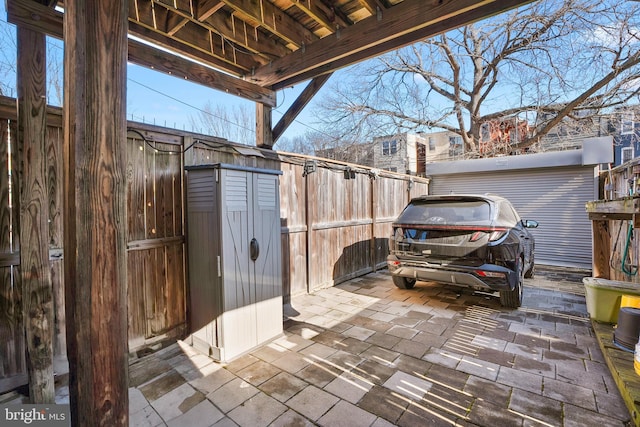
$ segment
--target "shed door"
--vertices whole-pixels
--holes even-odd
[[[591,224],[585,210],[585,202],[597,199],[596,189],[595,172],[593,167],[560,167],[556,168],[516,170],[433,176],[430,185],[430,194],[471,193],[492,193],[509,199],[523,219],[534,219],[540,223],[539,228],[531,230],[535,238],[536,248],[535,255],[537,264],[563,266],[588,269],[592,269],[592,249]]]
[[[224,318],[222,327],[223,343],[225,350],[225,359],[233,357],[249,349],[253,348],[256,344],[255,284],[250,276],[249,269],[250,232],[253,228],[253,218],[250,207],[253,194],[251,174],[243,171],[221,169],[221,218],[222,265],[224,309]]]
[[[282,332],[282,294],[281,263],[280,220],[278,175],[262,174],[255,173],[253,177],[254,196],[253,201],[253,234],[249,239],[255,239],[258,251],[256,260],[250,262],[250,268],[253,276],[252,280],[255,285],[257,328],[257,342],[261,343],[273,337]]]

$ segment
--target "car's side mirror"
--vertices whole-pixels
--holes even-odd
[[[539,224],[537,221],[533,220],[524,220],[522,221],[525,228],[537,228]]]

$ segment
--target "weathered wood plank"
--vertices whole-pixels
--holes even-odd
[[[71,422],[75,425],[94,425],[127,426],[129,413],[128,393],[127,320],[126,205],[125,159],[126,155],[126,98],[127,20],[128,2],[65,1],[64,28],[65,52],[65,121],[64,222],[65,274],[68,352],[70,372],[69,382]]]
[[[12,210],[9,203],[0,203],[0,253],[4,253],[8,254],[12,253],[13,249],[11,229],[12,217]],[[5,201],[9,201],[9,186],[10,188],[9,174],[4,173],[0,175],[0,200]],[[9,133],[9,121],[3,118],[3,120],[0,120],[0,141],[8,141]],[[8,143],[0,143],[0,161],[4,166],[9,164],[9,158]]]
[[[127,194],[128,241],[133,241],[146,239],[146,224],[145,220],[146,216],[145,189],[145,153],[148,148],[145,142],[141,139],[134,137],[134,133],[129,133],[129,137],[127,141]]]
[[[305,203],[306,197],[305,184],[306,180],[303,176],[303,165],[282,162],[280,166],[283,174],[280,178],[280,200],[282,235],[281,243],[283,264],[282,268],[283,276],[283,300],[285,304],[290,302],[290,296],[302,294],[307,291],[307,266],[306,207]]]
[[[61,39],[63,36],[63,28],[62,24],[63,18],[63,14],[53,9],[43,5],[35,1],[17,0],[6,2],[8,19],[12,23],[36,31],[45,33]]]
[[[186,322],[186,284],[184,278],[184,245],[173,245],[165,247],[165,251],[164,262],[167,273],[166,278],[166,302],[167,315],[166,319],[167,323],[165,328],[168,329],[174,328]]]
[[[144,272],[143,277],[145,300],[146,317],[147,321],[146,338],[150,338],[165,331],[167,327],[167,273],[165,269],[165,262],[164,249],[149,249],[144,256],[142,267]]]
[[[274,140],[271,127],[272,123],[272,108],[266,105],[257,103],[256,106],[256,147],[269,149],[273,146]]]
[[[9,378],[22,375],[26,378],[25,342],[24,339],[24,326],[22,313],[21,282],[18,276],[19,269],[14,267],[5,267],[0,269],[0,378]],[[7,391],[0,381],[0,391]]]
[[[49,118],[55,115],[47,114],[47,135],[46,139],[47,153],[46,165],[47,169],[47,176],[49,231],[49,256],[51,272],[50,272],[53,291],[53,301],[55,326],[53,338],[53,349],[54,361],[66,359],[66,322],[65,313],[63,260],[59,258],[52,258],[51,248],[62,252],[63,240],[62,212],[63,208],[63,191],[62,172],[64,167],[63,162],[63,152],[64,136],[60,124],[54,125],[49,124]],[[57,375],[56,367],[54,363],[54,370]]]
[[[144,164],[143,168],[144,172],[144,179],[143,183],[144,193],[144,208],[145,230],[144,239],[153,239],[157,237],[156,231],[157,227],[155,190],[156,186],[155,184],[156,172],[155,166],[156,156],[155,150],[146,145],[145,150]]]
[[[600,200],[587,202],[586,209],[590,219],[598,220],[609,219],[631,219],[640,212],[640,195],[638,196],[621,198],[613,200]]]
[[[53,300],[55,327],[53,338],[53,349],[54,361],[57,357],[62,360],[66,357],[67,352],[66,343],[66,323],[64,289],[64,269],[63,260],[51,260],[51,281],[53,289]],[[56,375],[62,372],[56,372],[56,366],[54,363],[54,371]]]
[[[248,18],[248,20],[256,22],[263,26],[273,33],[286,40],[290,43],[298,47],[312,42],[318,39],[314,34],[292,18],[288,14],[274,6],[271,2],[262,0],[258,1],[246,0],[223,0],[225,4],[231,7],[241,16]]]
[[[129,348],[137,348],[144,345],[146,337],[146,316],[143,273],[143,269],[141,267],[143,258],[146,254],[146,252],[133,251],[128,253],[128,344]]]
[[[46,165],[47,171],[46,175],[48,202],[49,232],[49,244],[51,248],[61,248],[63,244],[62,210],[63,210],[63,185],[61,172],[63,169],[63,150],[64,136],[61,127],[57,126],[50,126],[48,120],[50,115],[47,115],[46,154],[47,152]]]
[[[31,403],[55,403],[53,364],[54,309],[48,246],[49,238],[49,212],[47,179],[46,114],[46,42],[44,34],[18,26],[17,33],[18,139],[17,150],[19,154],[20,226],[17,230],[21,244],[20,259],[24,297],[23,301],[29,385],[29,396]]]
[[[27,376],[25,354],[24,327],[22,311],[22,289],[18,266],[19,262],[18,249],[13,241],[16,236],[11,233],[12,218],[17,217],[17,200],[13,201],[12,206],[8,203],[9,195],[10,175],[3,172],[0,176],[0,196],[4,203],[0,203],[0,251],[4,260],[0,266],[0,392],[4,392],[16,386],[25,383]],[[16,132],[15,124],[11,124],[11,132],[9,132],[10,122],[5,118],[14,119],[16,114],[14,100],[12,112],[13,117],[3,116],[0,122],[0,141],[7,141],[10,134],[14,145]],[[0,163],[17,165],[15,148],[10,162],[7,143],[0,143]],[[17,173],[12,173],[12,188],[17,188]]]
[[[611,254],[610,253],[611,248],[610,246],[611,236],[609,232],[609,221],[592,221],[593,247],[593,277],[606,279],[610,279],[610,266],[609,262]]]
[[[154,156],[155,160],[153,182],[154,180],[154,195],[155,205],[156,229],[155,238],[163,238],[172,235],[173,200],[172,199],[173,187],[169,169],[170,154],[163,152],[164,148],[163,144],[155,143],[158,151]]]

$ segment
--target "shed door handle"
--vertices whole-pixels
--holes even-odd
[[[256,261],[259,255],[259,246],[258,241],[254,238],[253,238],[250,243],[250,257],[252,261]]]

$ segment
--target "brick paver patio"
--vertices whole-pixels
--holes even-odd
[[[421,282],[412,290],[397,290],[386,272],[371,274],[310,295],[295,296],[287,309],[284,336],[222,367],[180,342],[131,364],[131,424],[138,426],[172,425],[179,426],[272,426],[313,425],[338,426],[438,425],[523,426],[624,426],[630,417],[607,368],[589,322],[580,278],[552,271],[526,282],[524,306],[517,310],[502,309],[497,298],[436,284]]]

